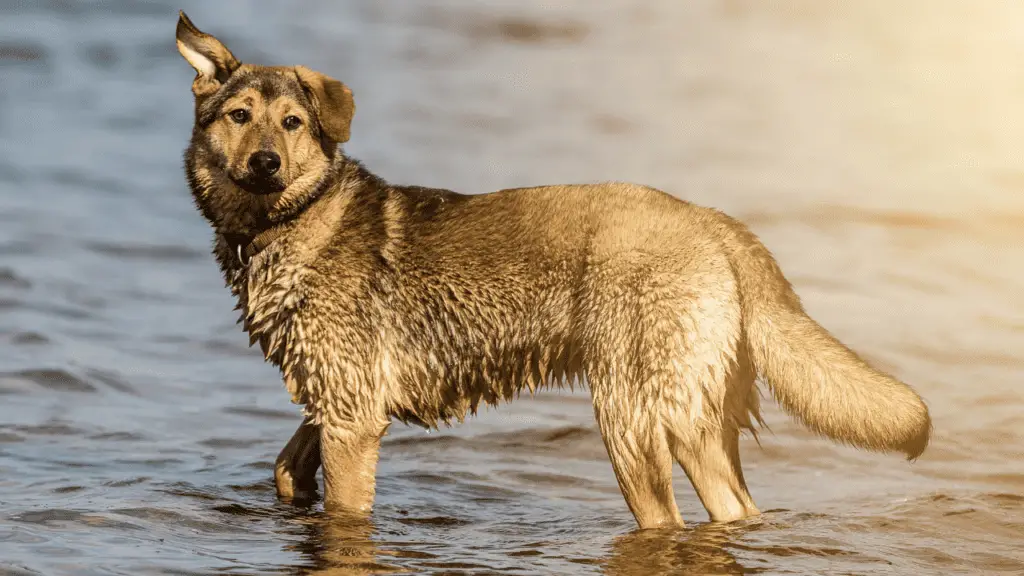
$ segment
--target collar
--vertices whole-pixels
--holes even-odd
[[[264,229],[254,235],[231,233],[220,234],[228,245],[231,252],[235,254],[243,268],[248,266],[252,258],[281,236],[288,228],[286,224],[282,223]]]

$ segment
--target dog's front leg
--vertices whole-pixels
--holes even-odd
[[[275,465],[275,482],[278,496],[285,500],[298,499],[313,500],[317,489],[316,473],[321,464],[320,428],[307,416],[277,458]]]
[[[326,509],[368,514],[372,509],[375,493],[375,477],[381,439],[385,430],[378,428],[372,430],[365,427],[321,426],[321,456],[323,467],[325,491],[324,504]]]

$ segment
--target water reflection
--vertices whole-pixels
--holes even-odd
[[[341,574],[352,575],[388,573],[401,570],[397,567],[378,561],[379,549],[373,538],[376,529],[372,520],[339,513],[325,512],[307,517],[300,521],[304,534],[304,540],[292,548],[308,560],[307,567],[302,570],[302,574],[329,575]]]
[[[679,529],[633,531],[614,539],[606,558],[592,561],[610,576],[654,576],[664,574],[755,574],[764,570],[742,564],[729,548],[747,548],[737,542],[747,534],[760,528],[763,524],[758,518],[734,525],[705,524]],[[484,568],[480,565],[451,562],[429,562],[437,556],[423,550],[430,544],[419,542],[382,541],[380,532],[372,520],[333,513],[315,513],[297,520],[303,535],[302,541],[288,548],[303,555],[300,573],[322,575],[345,574],[374,574],[408,571],[414,566],[421,568]],[[509,555],[523,556],[522,551]]]
[[[631,576],[673,574],[753,574],[761,571],[742,565],[729,550],[735,539],[760,526],[760,521],[755,519],[737,525],[703,524],[692,528],[638,531],[617,538],[612,545],[612,552],[604,564],[605,573],[614,576]]]

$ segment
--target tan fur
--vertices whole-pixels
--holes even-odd
[[[781,405],[816,432],[854,446],[918,456],[927,444],[931,426],[926,406],[910,387],[873,369],[807,316],[768,250],[742,224],[716,211],[692,205],[648,187],[621,183],[548,186],[467,196],[444,190],[388,185],[336,149],[349,131],[351,93],[341,83],[308,70],[238,65],[215,93],[197,93],[197,126],[185,160],[195,201],[216,231],[215,253],[242,312],[245,329],[280,371],[293,400],[306,406],[307,420],[282,452],[275,473],[279,494],[289,497],[308,492],[317,466],[323,461],[327,506],[361,513],[371,509],[380,439],[394,418],[430,426],[462,419],[480,406],[514,399],[521,391],[585,382],[591,389],[596,419],[627,505],[642,528],[681,524],[671,485],[673,461],[680,463],[713,521],[731,521],[759,513],[745,486],[738,447],[739,434],[759,422],[755,376],[762,376]],[[251,152],[253,138],[281,152],[284,190],[256,195],[235,184],[234,166]],[[241,102],[267,121],[242,131],[216,118]],[[279,118],[301,109],[309,128],[284,134]],[[214,44],[213,36],[203,35],[202,45],[188,45],[193,26],[179,40],[186,59]]]

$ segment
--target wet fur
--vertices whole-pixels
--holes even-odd
[[[430,427],[463,419],[483,404],[495,405],[540,388],[588,383],[597,421],[625,500],[641,528],[681,524],[671,485],[673,461],[681,464],[713,520],[730,521],[758,513],[744,482],[738,452],[738,434],[759,422],[755,376],[761,376],[782,406],[812,430],[845,444],[917,457],[928,443],[931,425],[926,405],[910,387],[870,367],[807,316],[769,251],[742,224],[717,211],[693,205],[648,187],[621,183],[535,187],[468,196],[445,190],[388,184],[339,151],[354,111],[350,91],[338,81],[304,68],[263,67],[241,64],[216,39],[199,31],[182,15],[178,33],[179,48],[195,69],[196,124],[186,158],[186,173],[197,205],[216,231],[214,253],[241,310],[245,329],[281,373],[294,401],[304,405],[308,417],[278,458],[276,478],[280,495],[288,497],[315,491],[315,471],[324,466],[326,505],[365,513],[371,508],[380,439],[394,418]],[[256,195],[239,186],[247,155],[268,145],[282,155],[281,191]],[[245,131],[224,116],[238,104],[252,108],[254,121]],[[299,113],[305,121],[301,132],[283,133],[281,117]],[[258,246],[249,260],[238,257],[244,247]]]

